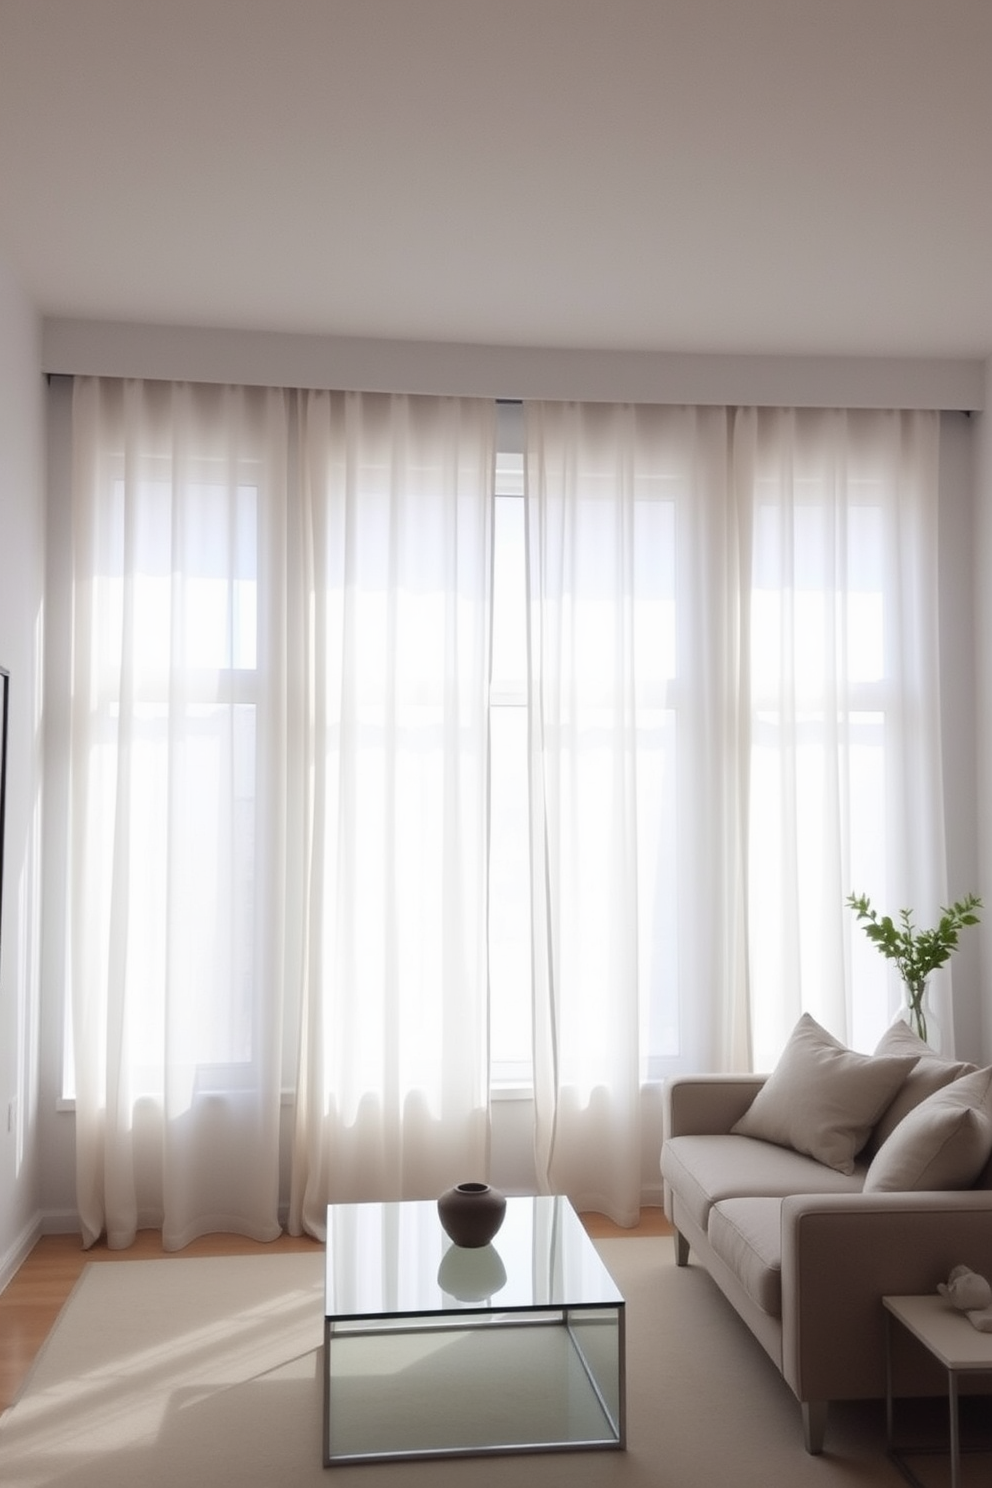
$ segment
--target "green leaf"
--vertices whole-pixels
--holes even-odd
[[[850,893],[846,902],[853,909],[867,936],[886,958],[894,960],[908,989],[917,988],[917,992],[910,996],[910,1005],[917,1011],[923,984],[930,972],[943,965],[958,946],[960,929],[979,923],[978,911],[983,907],[980,897],[972,893],[950,906],[942,906],[938,924],[930,930],[918,931],[913,923],[911,911],[904,908],[899,911],[899,925],[888,915],[879,917],[867,896]]]

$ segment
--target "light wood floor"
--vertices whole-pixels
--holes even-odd
[[[268,1246],[230,1235],[210,1235],[177,1252],[163,1252],[159,1232],[142,1230],[132,1248],[110,1251],[103,1243],[84,1252],[77,1234],[42,1236],[0,1297],[0,1412],[14,1401],[26,1374],[86,1264],[112,1261],[308,1251],[321,1246],[315,1240],[284,1235]],[[644,1209],[637,1227],[621,1229],[603,1215],[588,1213],[581,1216],[588,1233],[595,1238],[666,1235],[672,1232],[660,1209]]]

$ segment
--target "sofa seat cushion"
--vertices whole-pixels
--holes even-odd
[[[853,1174],[844,1174],[794,1150],[746,1136],[721,1134],[717,1135],[683,1135],[667,1139],[662,1146],[661,1173],[697,1225],[706,1231],[711,1205],[730,1198],[779,1198],[798,1193],[860,1192],[866,1167],[858,1163]]]
[[[715,1253],[729,1268],[740,1282],[747,1294],[762,1311],[776,1318],[781,1316],[781,1216],[782,1200],[778,1198],[739,1198],[725,1200],[713,1206],[709,1215],[708,1237]]]

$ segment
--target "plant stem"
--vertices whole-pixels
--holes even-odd
[[[905,985],[910,1013],[910,1025],[924,1042],[928,1042],[928,1032],[924,1001],[926,986],[926,979],[916,981],[906,981]]]

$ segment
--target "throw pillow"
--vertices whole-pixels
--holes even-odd
[[[871,1153],[877,1152],[903,1118],[931,1095],[978,1068],[974,1064],[945,1058],[938,1054],[900,1019],[887,1030],[875,1049],[875,1055],[917,1054],[918,1061],[874,1128],[868,1146]]]
[[[882,1036],[874,1052],[876,1055],[897,1054],[914,1054],[918,1057],[928,1056],[939,1057],[934,1049],[918,1035],[901,1016],[893,1021]]]
[[[934,1094],[906,1115],[872,1160],[865,1179],[864,1191],[948,1190],[972,1187],[992,1153],[992,1066],[964,1076]]]
[[[799,1020],[775,1068],[742,1118],[732,1127],[733,1132],[790,1147],[846,1174],[853,1172],[856,1158],[879,1116],[916,1062],[916,1056],[870,1056],[852,1052],[825,1030],[807,1013]]]

